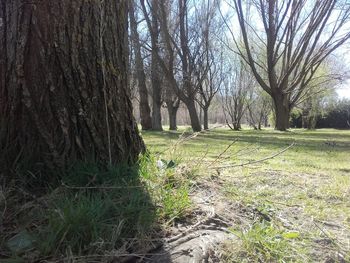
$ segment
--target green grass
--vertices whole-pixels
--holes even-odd
[[[278,169],[283,168],[284,171],[317,173],[322,172],[326,173],[330,171],[340,174],[350,172],[349,162],[350,158],[349,154],[350,148],[350,131],[342,130],[325,129],[313,131],[299,129],[288,132],[281,132],[270,129],[260,131],[248,130],[243,130],[238,132],[220,128],[208,132],[204,132],[195,138],[181,144],[180,150],[184,154],[183,158],[194,157],[202,157],[208,148],[209,152],[206,157],[213,159],[232,141],[237,140],[237,141],[228,153],[231,153],[230,160],[236,162],[259,159],[273,153],[294,142],[297,144],[279,158],[265,162],[263,166],[268,169]],[[174,144],[185,130],[183,128],[176,132],[142,132],[147,145],[151,151],[157,153],[162,152],[169,148],[169,145]]]
[[[6,262],[13,260],[17,262],[30,262],[44,260],[64,259],[65,262],[109,261],[110,254],[114,251],[121,251],[115,254],[139,253],[152,247],[152,239],[163,237],[163,229],[170,224],[185,217],[189,211],[191,203],[189,198],[190,184],[184,173],[179,173],[176,168],[179,164],[174,160],[162,161],[168,165],[159,168],[158,160],[150,153],[140,157],[138,164],[134,166],[122,165],[103,169],[92,163],[78,163],[72,166],[62,178],[62,185],[53,189],[37,203],[30,202],[18,207],[19,203],[13,208],[16,215],[16,221],[11,223],[16,232],[10,230],[0,237],[0,252],[7,257]],[[7,241],[17,232],[21,233],[23,229],[33,242],[25,251],[14,252],[7,248]],[[9,206],[14,198],[8,195],[6,199]]]
[[[232,233],[238,236],[241,241],[240,245],[233,248],[230,244],[227,244],[227,250],[222,258],[226,262],[303,262],[304,260],[300,253],[303,249],[302,243],[295,247],[295,243],[300,241],[300,234],[297,232],[287,232],[281,227],[270,222],[264,220],[260,222],[256,222],[246,230],[238,229],[233,229]]]
[[[221,190],[227,200],[251,208],[255,211],[270,207],[268,216],[274,224],[279,226],[278,231],[286,232],[295,231],[301,234],[301,238],[296,242],[285,242],[283,246],[288,249],[278,247],[273,250],[287,251],[285,257],[293,261],[292,253],[300,253],[306,261],[317,262],[317,258],[325,260],[329,257],[339,261],[337,254],[341,254],[344,258],[349,258],[350,246],[350,130],[323,129],[312,131],[301,129],[293,129],[288,132],[281,132],[268,129],[257,131],[246,129],[238,132],[220,128],[201,133],[189,140],[178,139],[190,135],[183,126],[178,132],[142,132],[143,136],[150,151],[162,158],[169,155],[178,157],[182,162],[191,164],[200,163],[194,177],[209,178],[217,173],[212,167],[230,164],[235,165],[261,159],[273,155],[294,142],[292,147],[282,154],[260,163],[239,167],[221,169],[219,175],[225,183]],[[235,226],[236,231],[241,232],[240,239],[251,246],[255,246],[255,241],[271,238],[252,221],[248,224]],[[265,261],[285,262],[277,252],[271,256],[268,248],[264,253],[250,260],[259,262],[259,257],[265,253],[273,258]],[[326,246],[320,246],[318,240],[327,240],[330,244]],[[254,249],[249,252],[246,244],[245,252],[253,256]],[[269,246],[262,246],[262,250]],[[231,147],[226,148],[235,141]]]
[[[314,131],[298,130],[279,132],[270,129],[255,131],[247,129],[237,132],[221,128],[193,135],[187,128],[182,127],[177,132],[141,132],[150,153],[141,157],[137,166],[133,167],[126,166],[110,167],[107,171],[89,163],[75,164],[63,178],[63,184],[37,200],[30,199],[27,193],[19,191],[15,186],[0,190],[0,208],[8,214],[12,214],[14,220],[4,222],[7,227],[0,237],[0,253],[12,262],[27,262],[62,258],[78,262],[99,261],[113,250],[128,253],[143,249],[152,243],[153,238],[163,237],[169,226],[188,217],[193,206],[190,195],[194,193],[192,186],[198,186],[197,181],[220,180],[219,194],[227,201],[233,214],[242,217],[241,223],[233,222],[231,230],[240,240],[240,244],[228,242],[224,245],[222,262],[319,262],[331,259],[341,262],[340,254],[346,260],[350,260],[350,131],[326,129]],[[35,240],[29,250],[18,254],[10,252],[6,247],[7,241],[22,230]],[[261,159],[274,154],[293,143],[293,147],[272,159],[246,166],[221,169],[213,168],[230,164],[235,165]],[[12,218],[6,215],[5,220]]]

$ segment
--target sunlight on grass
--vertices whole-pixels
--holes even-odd
[[[191,139],[178,144],[179,138],[184,136],[185,127],[181,127],[178,132],[143,132],[143,136],[150,151],[161,156],[165,156],[171,151],[181,157],[182,162],[201,162],[201,168],[197,170],[197,175],[206,178],[216,174],[214,166],[235,165],[261,159],[273,155],[294,142],[294,146],[276,157],[256,164],[243,167],[228,168],[220,170],[219,175],[225,183],[221,190],[225,197],[235,203],[240,204],[274,222],[276,225],[264,225],[254,222],[247,226],[236,226],[235,230],[242,243],[243,250],[237,250],[235,255],[230,254],[231,259],[244,255],[254,261],[294,261],[306,262],[321,256],[326,259],[330,254],[332,258],[345,257],[347,260],[350,250],[350,130],[323,129],[312,131],[301,129],[293,129],[288,132],[281,132],[268,129],[261,131],[256,131],[247,129],[237,132],[224,128],[220,128],[201,133]],[[292,241],[275,238],[288,231],[297,231],[301,237]],[[331,242],[328,246],[320,248],[319,242]],[[296,253],[300,253],[300,258],[294,257]],[[236,243],[231,248],[225,247],[228,251],[232,250]],[[226,260],[230,262],[241,262],[232,260]]]

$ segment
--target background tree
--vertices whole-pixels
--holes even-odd
[[[158,60],[158,53],[160,52],[159,48],[160,42],[159,44],[160,28],[157,14],[158,12],[158,1],[152,0],[152,6],[151,10],[152,24],[149,30],[153,36],[151,39],[151,46],[152,66],[151,70],[152,92],[152,126],[153,130],[162,130],[161,105],[162,107],[162,79],[160,75],[160,68]]]
[[[271,1],[267,0],[251,1],[234,0],[231,6],[235,9],[243,42],[244,48],[237,42],[235,32],[226,21],[233,39],[240,55],[249,65],[258,83],[273,99],[276,116],[276,130],[286,130],[289,126],[289,118],[291,109],[295,106],[306,91],[309,83],[320,65],[329,55],[348,40],[350,36],[350,32],[347,28],[350,14],[350,6],[341,0],[317,1],[306,0]],[[262,20],[250,22],[250,14],[255,14]]]
[[[1,0],[1,21],[0,30],[1,48],[0,71],[0,167],[4,170],[13,169],[18,163],[26,161],[37,167],[63,167],[74,161],[94,159],[101,164],[112,164],[135,161],[144,146],[133,117],[127,82],[128,47],[128,13],[127,1],[116,1],[110,0],[100,1],[64,0],[60,1],[52,0],[33,2],[18,0],[11,1]]]
[[[261,130],[263,124],[265,126],[268,126],[268,117],[271,110],[272,105],[271,104],[271,98],[265,91],[261,90],[254,87],[252,91],[249,92],[247,104],[247,115],[248,123],[256,130]]]
[[[169,121],[169,130],[177,130],[177,112],[179,108],[180,104],[180,101],[178,97],[174,92],[173,88],[171,88],[168,84],[165,89],[165,101],[166,107],[168,111]]]
[[[231,56],[230,61],[229,68],[224,78],[223,83],[223,89],[221,90],[222,104],[223,110],[226,117],[226,122],[229,127],[234,130],[241,130],[241,122],[244,115],[247,109],[247,103],[249,91],[253,89],[255,83],[255,79],[247,67],[241,59],[237,56]]]
[[[302,127],[309,129],[315,129],[319,115],[322,114],[322,105],[324,101],[329,99],[329,97],[334,97],[336,88],[343,84],[348,74],[347,70],[347,66],[343,62],[338,59],[334,57],[328,57],[320,66],[315,73],[313,79],[309,83],[306,91],[304,96],[300,97],[299,103],[295,106],[301,109],[302,113]]]
[[[135,76],[137,80],[137,84],[139,93],[139,109],[141,122],[141,126],[143,130],[148,130],[152,129],[153,124],[151,116],[151,112],[148,99],[148,92],[146,84],[146,75],[144,69],[144,65],[141,50],[141,46],[140,39],[137,26],[138,22],[135,16],[136,12],[136,9],[134,5],[134,1],[130,1],[129,6],[130,26],[131,32],[132,50],[134,51],[135,67]]]
[[[202,72],[206,75],[202,82],[201,77],[201,72],[198,72],[197,75],[199,83],[199,98],[197,101],[199,105],[203,111],[203,126],[205,130],[209,129],[209,123],[208,114],[209,108],[215,96],[218,92],[221,87],[222,83],[222,78],[221,69],[218,61],[213,58],[213,54],[211,54],[211,63],[208,58],[207,64],[208,62],[208,68],[207,72]]]
[[[167,56],[166,61],[164,57],[158,56],[160,65],[167,81],[174,90],[174,92],[187,107],[191,121],[191,126],[194,131],[201,131],[201,126],[196,107],[195,99],[198,91],[198,86],[193,84],[194,78],[194,71],[199,59],[202,54],[200,53],[201,49],[197,44],[198,36],[197,32],[191,23],[194,21],[194,16],[189,16],[189,0],[179,0],[173,3],[165,1],[159,2],[159,11],[158,15],[162,37]],[[152,6],[148,3],[148,8],[146,7],[145,2],[141,0],[142,6],[147,23],[151,26],[151,21],[148,10]],[[181,68],[177,72],[177,76],[174,75],[174,71],[168,65],[174,65],[177,59],[181,62],[177,65]],[[174,7],[176,10],[176,15],[172,12]],[[152,33],[150,37],[155,37]]]
[[[316,128],[331,128],[346,129],[350,129],[350,100],[348,99],[336,99],[336,100],[324,102],[322,106],[323,110],[322,114],[319,113],[319,115],[317,119]]]
[[[203,125],[205,130],[209,129],[208,112],[213,99],[218,92],[222,83],[223,69],[223,44],[222,46],[216,38],[221,37],[223,30],[223,26],[218,16],[218,3],[208,1],[204,1],[199,4],[197,2],[195,11],[196,17],[196,27],[200,35],[197,39],[197,46],[201,49],[200,53],[201,55],[198,60],[194,72],[194,81],[193,81],[198,88],[197,102],[203,111]]]

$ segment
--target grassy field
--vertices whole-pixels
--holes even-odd
[[[348,262],[350,249],[350,131],[327,129],[312,131],[297,129],[286,132],[280,132],[269,129],[257,131],[247,129],[237,132],[223,128],[219,128],[193,135],[183,127],[176,132],[141,132],[150,152],[160,159],[173,160],[195,168],[195,180],[202,181],[220,182],[217,194],[223,197],[227,217],[233,214],[241,220],[233,220],[231,230],[239,239],[239,244],[229,242],[223,246],[223,260],[230,262],[288,262]],[[265,161],[239,166],[251,162],[266,159]],[[277,154],[291,145],[284,153]]]
[[[191,254],[195,247],[204,247],[208,236],[225,235],[213,256],[219,262],[350,262],[350,131],[330,130],[292,130],[288,132],[279,132],[269,129],[258,131],[247,129],[238,132],[223,128],[218,128],[193,134],[186,126],[175,132],[141,132],[150,154],[144,154],[134,166],[124,165],[112,166],[105,169],[93,163],[76,163],[63,175],[60,182],[53,182],[44,194],[32,190],[30,182],[35,182],[36,178],[30,171],[23,171],[22,180],[13,180],[0,189],[0,262],[111,262],[111,258],[122,261],[131,256],[137,259],[145,256],[174,254],[175,256]],[[173,246],[164,252],[164,244]],[[155,262],[171,262],[159,259]]]

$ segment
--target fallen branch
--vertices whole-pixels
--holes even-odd
[[[145,187],[141,185],[135,186],[71,186],[67,185],[63,182],[61,182],[61,185],[66,188],[71,189],[83,190],[88,189],[117,189],[134,188],[141,188]]]
[[[163,151],[162,151],[158,154],[163,154],[163,153],[171,151],[175,149],[176,149],[177,146],[187,141],[197,137],[198,135],[207,133],[215,129],[220,128],[226,126],[224,125],[218,125],[206,130],[203,130],[199,132],[194,132],[188,136],[185,136],[185,135],[188,131],[186,130],[180,135],[178,140],[172,145]]]
[[[210,163],[210,165],[212,165],[218,161],[220,157],[226,153],[232,146],[234,144],[237,142],[237,138],[236,140],[232,141],[232,143],[227,146],[224,151],[223,151],[217,156],[215,160]]]
[[[295,145],[294,141],[292,144],[278,152],[270,156],[257,160],[253,161],[249,161],[245,163],[239,164],[231,164],[220,166],[211,167],[211,169],[215,169],[217,170],[226,168],[241,167],[249,165],[263,162],[267,160],[272,159],[280,155],[285,152],[290,148]]]

